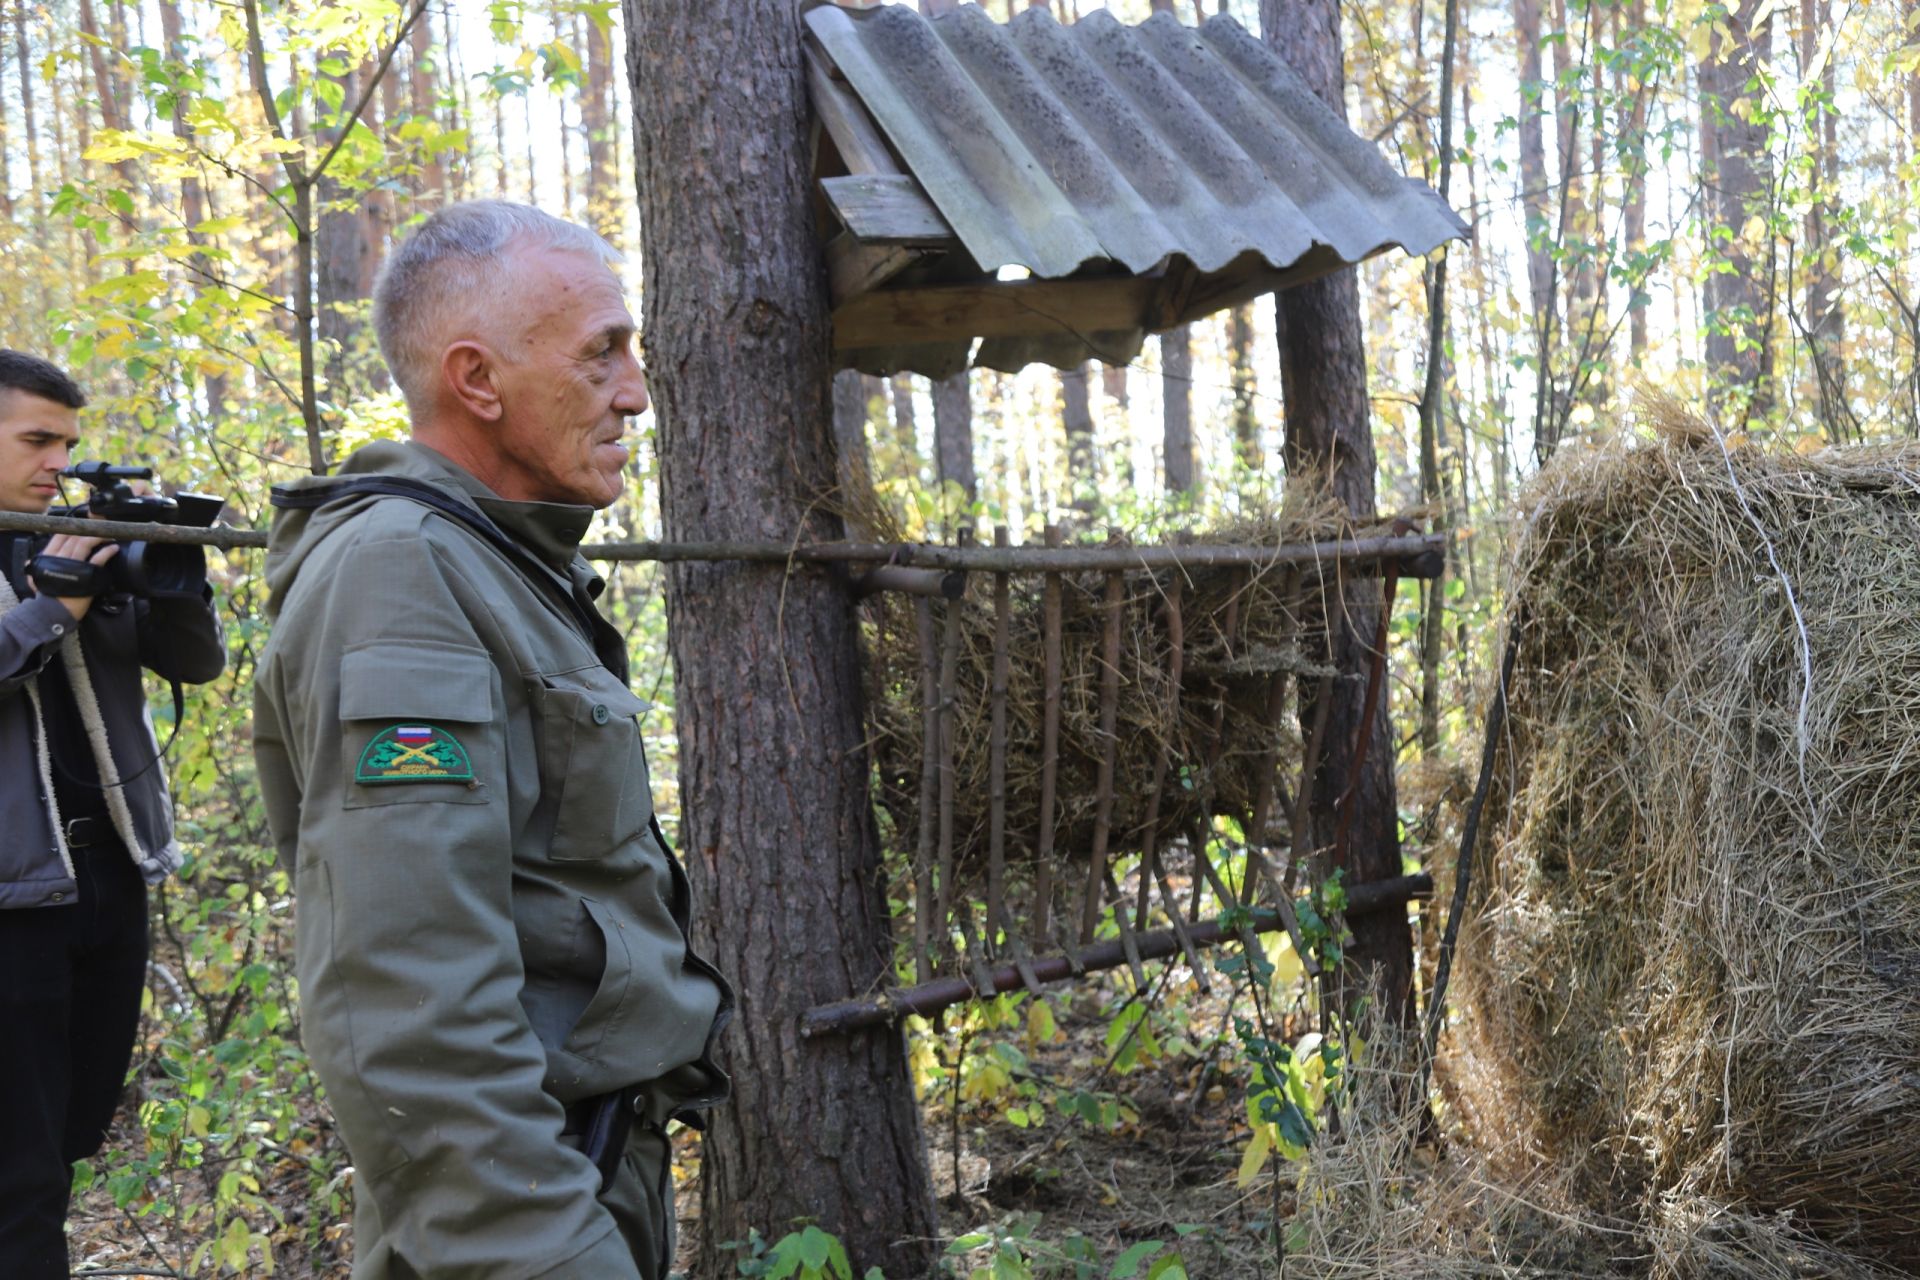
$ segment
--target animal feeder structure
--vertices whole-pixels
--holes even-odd
[[[1394,172],[1375,147],[1352,132],[1275,53],[1228,16],[1187,27],[1167,13],[1128,27],[1102,9],[1067,27],[1035,8],[1002,25],[971,4],[930,19],[901,4],[851,10],[822,0],[804,10],[805,56],[817,119],[817,217],[826,247],[836,363],[879,376],[908,370],[941,379],[974,364],[1012,372],[1037,361],[1067,369],[1090,359],[1119,364],[1135,358],[1148,335],[1397,248],[1422,256],[1468,228],[1430,187]]]

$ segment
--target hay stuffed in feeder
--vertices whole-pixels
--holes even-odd
[[[1920,447],[1828,451],[1802,457],[1732,446],[1669,405],[1653,407],[1654,443],[1565,453],[1543,472],[1527,499],[1516,558],[1513,615],[1522,638],[1489,823],[1492,859],[1462,947],[1459,1027],[1448,1085],[1467,1129],[1518,1158],[1576,1164],[1596,1201],[1658,1215],[1661,1206],[1691,1195],[1789,1219],[1878,1262],[1920,1265]]]
[[[1317,680],[1326,672],[1321,578],[1279,567],[1221,567],[1175,571],[1131,572],[1123,576],[1109,848],[1139,848],[1151,814],[1161,843],[1193,831],[1209,812],[1250,818],[1276,768],[1296,768],[1301,750],[1290,691],[1281,714],[1272,715],[1276,680]],[[1063,858],[1084,862],[1093,844],[1099,797],[1097,781],[1107,738],[1101,731],[1102,657],[1108,618],[1106,573],[1060,573],[1061,637],[1060,722],[1053,846]],[[894,821],[897,846],[913,849],[920,819],[924,736],[923,657],[944,647],[944,602],[932,603],[931,636],[924,638],[915,600],[889,595],[878,600],[871,640],[872,728],[882,804]],[[955,884],[975,890],[984,879],[989,838],[994,607],[991,575],[980,573],[958,605],[960,634],[953,695]],[[1043,578],[1025,573],[1010,578],[1006,836],[1009,862],[1029,861],[1038,845],[1046,685]],[[1269,546],[1340,534],[1339,523],[1291,507],[1271,517],[1209,530],[1201,542]],[[1182,631],[1179,696],[1173,696],[1171,612],[1177,595]],[[1271,815],[1283,815],[1285,781],[1268,785]]]

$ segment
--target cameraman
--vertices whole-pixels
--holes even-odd
[[[35,535],[0,532],[0,987],[0,1275],[16,1280],[69,1275],[64,1229],[74,1162],[93,1155],[103,1142],[128,1070],[144,987],[147,952],[146,888],[179,865],[163,764],[147,712],[141,667],[175,682],[202,683],[218,676],[226,658],[209,588],[196,597],[143,599],[125,595],[55,597],[40,593],[26,565]],[[59,495],[59,477],[78,438],[77,412],[86,399],[67,373],[38,357],[0,349],[0,510],[44,515]],[[121,550],[103,539],[57,535],[43,554],[104,564]]]

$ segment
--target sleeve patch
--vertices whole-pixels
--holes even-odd
[[[405,722],[388,726],[374,735],[359,756],[353,781],[365,786],[413,783],[473,783],[475,779],[469,753],[455,736],[442,727],[423,722]]]

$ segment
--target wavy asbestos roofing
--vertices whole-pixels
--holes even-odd
[[[971,4],[930,20],[902,4],[857,10],[822,4],[805,12],[805,21],[982,270],[1018,265],[1045,279],[1067,276],[1090,263],[1113,261],[1140,275],[1178,255],[1209,274],[1251,250],[1275,268],[1289,267],[1321,243],[1352,264],[1395,245],[1419,256],[1467,228],[1429,186],[1396,173],[1374,146],[1354,134],[1280,58],[1230,17],[1212,17],[1196,29],[1164,13],[1129,28],[1103,9],[1063,27],[1045,10],[1029,9],[1002,25]]]

